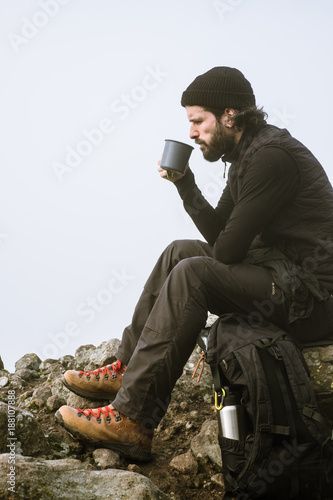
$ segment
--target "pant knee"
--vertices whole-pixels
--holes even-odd
[[[193,251],[193,248],[194,240],[184,240],[178,239],[180,240],[175,240],[170,243],[166,248],[165,251],[171,252],[176,255],[188,254],[190,251],[190,255]]]
[[[172,272],[173,276],[178,276],[183,275],[187,277],[194,275],[202,281],[204,276],[206,262],[208,258],[203,256],[195,256],[193,257],[188,257],[181,260],[175,267]]]
[[[211,251],[211,247],[207,243],[197,240],[185,239],[183,240],[174,240],[166,247],[165,252],[171,255],[173,260],[180,261],[184,259],[193,257],[198,256],[203,256],[207,255],[210,256]]]

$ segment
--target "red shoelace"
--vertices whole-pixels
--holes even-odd
[[[112,374],[111,372],[123,374],[125,370],[122,368],[122,364],[118,359],[117,361],[110,365],[98,368],[96,370],[84,371],[80,370],[79,373],[82,377],[84,375],[89,376],[92,374],[96,376],[97,377],[99,376],[99,372],[103,373],[105,375],[109,374],[113,375]]]
[[[93,409],[83,409],[75,408],[78,412],[78,416],[85,415],[89,420],[91,416],[94,417],[99,420],[101,419],[101,414],[104,414],[107,418],[107,420],[110,419],[109,414],[113,415],[116,419],[116,421],[122,420],[121,419],[119,415],[119,412],[115,409],[112,410],[109,406],[104,406],[106,407],[101,407]],[[89,413],[84,413],[87,412]]]

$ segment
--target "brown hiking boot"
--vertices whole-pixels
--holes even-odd
[[[118,452],[128,458],[140,461],[149,461],[151,458],[151,444],[153,436],[153,432],[145,433],[141,423],[130,419],[120,413],[111,405],[93,409],[75,409],[68,406],[63,406],[54,414],[61,424],[71,433],[85,440],[100,446],[108,448]]]
[[[65,372],[62,378],[63,384],[71,391],[80,396],[97,400],[113,399],[116,393],[118,392],[122,385],[122,375],[127,367],[118,360],[112,364],[89,371],[83,371],[69,370]]]

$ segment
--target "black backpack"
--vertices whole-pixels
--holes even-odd
[[[222,396],[227,390],[239,394],[240,405],[244,408],[247,422],[246,437],[241,440],[228,439],[219,434],[219,440],[222,456],[224,481],[227,494],[224,498],[236,498],[240,500],[256,499],[283,500],[291,499],[308,500],[333,500],[333,444],[332,431],[318,409],[315,394],[310,381],[308,369],[299,346],[287,333],[270,323],[266,322],[258,326],[249,326],[246,316],[230,314],[219,318],[209,330],[206,358],[211,367],[217,404],[223,403]]]

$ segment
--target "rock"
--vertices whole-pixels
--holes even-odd
[[[27,403],[26,407],[32,410],[37,410],[41,408],[45,405],[45,403],[42,399],[38,398],[33,398]]]
[[[153,454],[156,464],[131,463],[112,451],[99,448],[72,435],[60,425],[54,416],[55,411],[65,403],[75,407],[92,408],[107,405],[110,401],[94,401],[77,396],[66,388],[62,382],[62,375],[66,369],[77,369],[79,362],[84,370],[94,369],[114,361],[116,351],[120,342],[116,339],[95,347],[91,345],[78,349],[78,360],[72,356],[64,356],[58,360],[49,358],[41,362],[32,355],[25,356],[17,362],[15,374],[0,370],[0,377],[7,377],[9,383],[0,388],[0,400],[10,403],[10,395],[15,394],[15,411],[17,418],[15,433],[16,438],[15,453],[21,456],[21,466],[16,467],[20,472],[20,490],[16,498],[44,499],[42,487],[47,487],[47,473],[34,476],[40,488],[32,494],[34,481],[26,476],[21,479],[21,471],[29,464],[43,463],[47,460],[47,471],[54,461],[66,468],[67,491],[71,498],[82,498],[75,481],[72,495],[72,478],[77,472],[72,462],[62,461],[66,459],[80,460],[84,468],[94,473],[94,483],[101,482],[98,473],[107,472],[117,468],[127,472],[130,478],[136,478],[138,474],[148,477],[164,491],[162,498],[169,498],[164,494],[170,491],[171,498],[181,500],[188,495],[186,488],[198,488],[197,493],[207,484],[213,484],[211,477],[216,471],[207,459],[207,465],[200,464],[200,473],[190,471],[198,471],[198,465],[188,446],[195,434],[199,431],[207,413],[207,405],[205,401],[212,397],[210,368],[206,367],[200,383],[192,378],[193,368],[200,356],[199,351],[194,352],[185,368],[183,378],[174,392],[174,399],[170,407],[171,411],[156,434],[153,444]],[[128,498],[159,498],[159,495],[151,497],[151,491],[140,481],[138,485],[135,479],[133,486],[129,485]],[[0,408],[0,452],[6,453],[8,418],[6,404],[2,412]],[[94,495],[94,487],[83,491],[86,498],[110,498],[113,488],[113,482],[104,496]],[[59,494],[51,488],[45,498],[63,498],[61,489]],[[174,454],[181,455],[173,461],[174,466],[169,466]],[[24,369],[29,374],[24,381],[18,374],[24,375]],[[59,484],[64,480],[58,469]],[[54,485],[56,481],[52,478],[50,484]],[[111,498],[124,498],[116,495]],[[34,376],[30,377],[32,371]]]
[[[74,393],[69,391],[66,402],[67,405],[72,407],[84,409],[82,408],[96,408],[108,405],[112,401],[108,400],[104,401],[98,400],[94,400],[86,398],[79,396]]]
[[[207,420],[202,426],[200,433],[195,436],[191,441],[191,449],[194,455],[198,460],[199,462],[204,463],[208,461],[220,468],[222,467],[222,462],[221,453],[218,441],[218,429],[217,420]]]
[[[117,453],[109,449],[100,448],[93,451],[92,455],[95,463],[97,467],[101,469],[114,468],[118,468],[123,463],[118,453]]]
[[[60,362],[63,368],[65,368],[65,370],[74,369],[75,367],[75,360],[74,356],[70,355],[66,355],[60,358],[59,357],[59,362]]]
[[[213,400],[212,377],[210,367],[205,363],[203,372],[202,372],[199,383],[198,380],[199,374],[202,366],[200,365],[194,377],[192,377],[198,361],[201,355],[201,351],[198,347],[192,354],[185,365],[183,372],[183,376],[178,379],[175,386],[178,391],[173,395],[173,399],[179,402],[183,407],[185,403],[190,404],[192,391],[195,391],[196,397],[199,400],[207,401]],[[182,395],[182,399],[178,398]]]
[[[1,431],[0,436],[0,453],[4,453],[8,451],[7,445],[11,442],[10,437],[16,438],[16,442],[20,442],[23,454],[31,456],[46,455],[49,451],[49,447],[46,439],[40,426],[31,413],[14,406],[10,406],[0,401],[0,427]],[[8,423],[8,417],[15,418],[15,423],[10,429]]]
[[[26,369],[23,368],[21,369],[16,370],[15,374],[25,381],[27,381],[38,378],[39,375],[37,371],[36,370]]]
[[[64,500],[72,500],[76,498],[83,498],[87,500],[104,500],[110,498],[122,500],[131,498],[137,500],[169,500],[168,496],[163,493],[147,478],[134,472],[110,469],[101,471],[93,470],[91,465],[74,459],[46,460],[36,460],[18,455],[17,454],[14,473],[15,499],[20,500],[32,499],[45,500],[60,498]],[[9,470],[9,454],[2,454],[0,458],[0,498],[5,500],[13,498],[8,490]]]
[[[112,339],[102,343],[96,348],[92,354],[90,361],[86,366],[86,370],[94,369],[103,366],[113,363],[116,359],[116,353],[119,347],[120,343],[120,339]]]
[[[17,399],[17,404],[20,408],[30,397],[31,399],[33,392],[32,390],[28,390],[20,395]]]
[[[129,464],[127,468],[127,470],[131,471],[132,472],[142,473],[141,472],[141,468],[136,464]]]
[[[117,339],[111,339],[111,340],[103,342],[97,347],[91,344],[79,347],[76,351],[75,354],[76,369],[79,369],[85,371],[93,370],[99,367],[101,367],[116,361],[116,357],[115,354],[121,342]]]
[[[211,477],[211,481],[216,484],[224,488],[224,483],[223,474],[221,473],[217,473],[219,474],[216,474]]]
[[[42,362],[34,353],[24,356],[16,364],[16,372],[12,374],[0,369],[0,397],[4,402],[0,404],[0,452],[8,453],[8,408],[5,402],[10,403],[10,395],[15,394],[15,421],[17,485],[16,499],[82,498],[91,499],[125,498],[142,499],[169,498],[156,489],[151,489],[151,482],[142,476],[148,477],[175,500],[206,498],[207,494],[213,500],[223,497],[224,490],[216,414],[213,404],[212,378],[209,365],[205,365],[199,384],[197,380],[201,366],[193,379],[193,373],[201,354],[200,349],[195,349],[184,368],[182,377],[177,381],[167,413],[156,429],[153,444],[154,464],[133,464],[109,449],[99,448],[78,439],[65,430],[54,417],[54,412],[64,404],[80,408],[95,408],[107,405],[112,401],[96,401],[79,397],[67,389],[62,382],[62,375],[66,369],[81,369],[88,371],[113,362],[120,340],[114,339],[97,346],[89,345],[80,347],[74,357],[67,355],[59,359],[48,359]],[[322,413],[333,422],[333,345],[324,347],[306,348],[304,352]],[[0,498],[10,498],[5,491],[2,480],[0,488]],[[4,478],[2,464],[0,455],[0,480]],[[3,458],[6,470],[8,462]]]
[[[39,371],[39,367],[42,361],[41,360],[36,354],[32,353],[33,354],[26,354],[15,363],[15,371],[22,369],[34,370],[38,372]]]
[[[51,373],[56,370],[59,371],[62,369],[62,365],[61,365],[60,361],[54,359],[48,358],[45,360],[43,360],[40,366],[40,371],[41,375],[47,375]]]
[[[209,314],[207,318],[206,324],[206,328],[210,328],[215,322],[216,321],[219,319],[219,316],[213,314]]]
[[[16,389],[20,390],[27,385],[26,381],[25,381],[15,373],[10,375],[10,386],[12,389]]]
[[[173,458],[170,463],[170,467],[174,468],[174,469],[183,474],[189,474],[196,475],[198,470],[198,464],[197,460],[193,457],[192,453],[190,451],[184,454],[180,455],[179,455]]]
[[[52,453],[54,457],[61,458],[66,457],[70,455],[73,458],[77,458],[81,456],[84,447],[82,443],[78,440],[70,435],[64,428],[58,426],[53,431],[52,429],[47,437],[49,446]]]
[[[327,363],[333,363],[333,345],[329,345],[329,346],[321,348],[320,353],[320,358],[322,362]]]
[[[32,397],[35,398],[41,399],[45,404],[47,400],[47,399],[52,396],[52,394],[50,386],[46,384],[42,384],[44,385],[38,386],[36,387],[33,392]]]
[[[331,426],[333,426],[333,345],[322,347],[316,347],[306,348],[303,350],[303,354],[310,371],[310,376],[316,395],[319,407],[323,415]]]
[[[51,389],[52,395],[55,395],[62,399],[66,400],[68,396],[71,392],[65,387],[62,381],[61,377],[57,376],[53,378],[51,373],[48,377],[48,383],[50,383],[50,387]]]
[[[51,412],[54,411],[58,410],[60,407],[66,404],[66,400],[56,395],[52,395],[47,399],[46,404],[47,410]]]
[[[9,382],[9,378],[5,376],[1,376],[3,377],[0,377],[0,387],[6,387],[4,386],[8,385]]]
[[[94,345],[90,344],[81,346],[77,349],[76,348],[74,359],[75,357],[75,369],[78,370],[84,370],[85,366],[90,362],[90,358],[93,352],[96,348]]]

